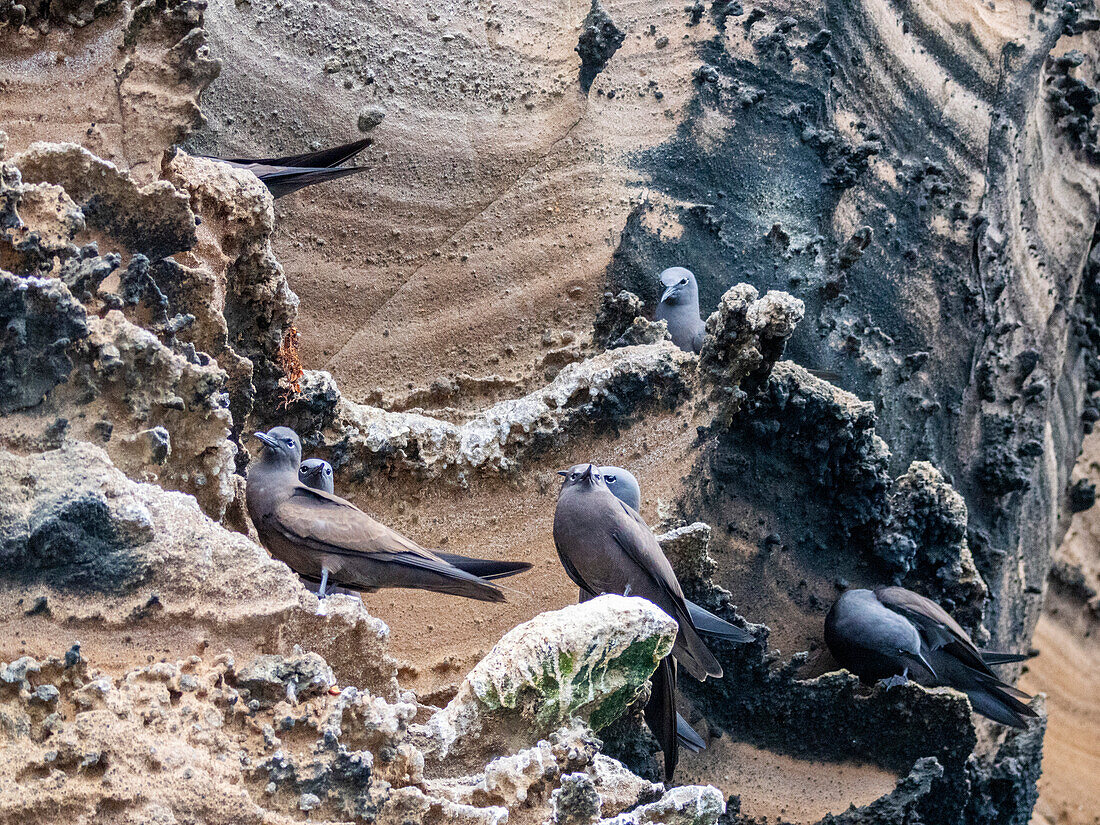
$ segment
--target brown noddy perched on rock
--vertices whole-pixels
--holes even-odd
[[[360,152],[374,141],[368,137],[327,149],[282,157],[257,159],[243,158],[222,158],[206,156],[211,159],[253,172],[267,187],[276,199],[309,185],[330,180],[365,171],[366,167],[346,167],[340,165]]]
[[[447,553],[437,550],[431,550],[434,555],[461,570],[487,580],[507,577],[528,570],[532,567],[531,563],[525,562],[501,561],[468,557],[456,554]],[[333,469],[327,461],[313,458],[304,461],[299,465],[298,479],[307,486],[334,495]]]
[[[1038,715],[1025,704],[1032,697],[1000,680],[988,665],[1022,660],[1025,656],[978,649],[964,630],[935,602],[902,587],[892,586],[871,590],[857,589],[847,591],[837,599],[825,619],[825,642],[838,663],[867,682],[883,680],[888,687],[903,683],[910,678],[929,686],[948,686],[966,693],[975,711],[999,723],[1018,728],[1026,727],[1026,719]]]
[[[320,581],[319,595],[323,597],[329,580],[342,587],[368,592],[387,587],[423,589],[486,601],[500,602],[506,600],[501,590],[481,578],[456,567],[371,518],[353,504],[335,495],[300,484],[298,472],[301,461],[301,442],[292,429],[277,426],[268,432],[254,434],[264,445],[261,456],[249,470],[246,486],[246,505],[265,548],[305,579]]]
[[[666,754],[670,751],[662,744],[671,738],[667,721],[675,707],[676,670],[674,656],[664,659],[654,675],[650,700],[646,707],[646,719]],[[724,620],[702,607],[685,598],[684,602],[693,625],[699,632],[739,643],[746,643],[756,640],[753,634]],[[614,496],[638,513],[641,505],[640,485],[633,473],[621,467],[606,465],[597,469]],[[676,712],[676,736],[679,745],[695,752],[705,749],[705,742],[680,714]],[[581,589],[581,601],[593,597]]]
[[[655,321],[665,320],[673,342],[683,351],[697,353],[701,351],[705,330],[705,323],[700,317],[698,287],[694,274],[688,269],[681,267],[672,267],[663,271],[659,277],[663,291],[655,313]]]
[[[679,726],[675,706],[676,662],[681,663],[696,679],[722,675],[722,668],[699,635],[689,613],[679,582],[654,536],[639,514],[612,493],[596,465],[583,463],[560,473],[564,477],[555,512],[553,534],[559,557],[570,579],[582,589],[582,598],[609,593],[646,598],[677,621],[679,629],[672,653],[658,667],[653,678],[653,692],[646,710],[647,722],[664,750],[666,779],[672,779],[681,735],[689,746],[702,747],[704,743],[685,722]],[[737,633],[748,633],[731,625]]]

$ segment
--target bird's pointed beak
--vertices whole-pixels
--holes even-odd
[[[588,464],[583,472],[581,476],[581,481],[591,481],[594,469],[594,465]]]
[[[666,288],[660,300],[661,304],[667,302],[670,297],[674,294],[677,285],[673,283],[673,285]]]
[[[557,471],[557,475],[564,478],[568,476],[569,472],[567,470],[563,470],[561,471]]]
[[[269,447],[276,447],[276,440],[265,433],[255,432],[253,436]]]

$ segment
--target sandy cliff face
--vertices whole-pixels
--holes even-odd
[[[1096,231],[1095,12],[1071,3],[638,4],[465,5],[439,8],[284,2],[0,6],[0,126],[8,141],[0,181],[0,438],[18,529],[6,541],[3,715],[13,778],[36,782],[33,800],[2,798],[5,813],[179,819],[207,788],[224,800],[205,814],[270,821],[313,817],[588,821],[636,807],[631,821],[715,821],[728,795],[724,821],[1027,822],[1034,802],[1046,719],[1017,734],[975,723],[959,694],[915,688],[867,692],[820,656],[822,617],[840,588],[896,581],[938,598],[980,639],[1006,649],[1046,648],[1086,644],[1096,583],[1086,525],[1076,522],[1060,556],[1051,556],[1068,522],[1068,485],[1082,436],[1097,417]],[[693,599],[754,624],[755,645],[718,650],[727,678],[685,688],[689,718],[721,739],[682,766],[683,775],[721,788],[666,795],[601,754],[585,728],[540,729],[521,711],[507,743],[443,747],[456,726],[432,708],[468,700],[478,661],[515,625],[576,601],[549,539],[557,468],[588,459],[631,467],[643,484],[643,516],[671,532],[668,547]],[[249,427],[292,424],[311,452],[335,464],[338,491],[428,547],[533,561],[504,605],[465,604],[431,594],[379,592],[322,617],[286,570],[202,516],[247,533],[241,495]],[[276,155],[344,141],[372,129],[365,174],[273,202],[256,179],[192,155]],[[1052,754],[1039,811],[1054,822],[1082,820],[1060,660],[1043,652],[1025,684],[1050,691]],[[656,272],[675,263],[695,270],[711,337],[699,358],[678,352],[645,318],[656,299]],[[651,742],[632,715],[598,735],[634,772],[656,778]],[[143,729],[154,716],[173,763],[149,765]],[[295,387],[284,376],[295,327],[306,372]],[[132,493],[124,477],[193,496],[202,513],[177,494]],[[324,720],[343,714],[353,721],[330,742]],[[148,517],[111,504],[133,498]],[[796,364],[835,372],[824,381]]]

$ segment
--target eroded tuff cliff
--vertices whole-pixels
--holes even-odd
[[[0,434],[11,493],[29,509],[5,516],[5,660],[5,704],[11,769],[38,794],[4,797],[5,816],[187,819],[191,796],[216,787],[235,801],[202,809],[209,818],[404,817],[587,821],[657,799],[660,791],[604,759],[584,729],[546,736],[521,712],[514,741],[443,750],[403,728],[468,693],[462,679],[513,626],[576,600],[549,541],[556,469],[584,459],[630,466],[643,482],[643,515],[669,532],[666,545],[694,599],[754,624],[755,645],[718,650],[727,678],[686,689],[690,719],[714,735],[709,750],[682,763],[681,776],[721,787],[727,821],[1026,822],[1034,803],[1045,719],[1018,734],[975,723],[958,694],[918,689],[865,692],[820,655],[821,620],[839,588],[896,580],[941,600],[976,637],[1002,648],[1027,649],[1072,498],[1067,493],[1082,435],[1097,418],[1096,231],[1095,14],[1082,3],[948,3],[464,5],[437,9],[284,2],[7,5],[0,9],[0,125],[8,139],[0,186],[0,305],[6,322],[0,364]],[[193,495],[205,515],[247,533],[240,501],[249,427],[295,425],[312,453],[334,462],[339,492],[428,546],[533,560],[506,606],[456,604],[428,594],[368,594],[364,606],[391,628],[385,653],[377,621],[340,602],[338,627],[253,544],[170,527],[175,510],[202,519],[179,496],[120,510],[105,491],[129,478]],[[254,177],[182,152],[273,155],[347,140],[373,128],[366,174],[273,203]],[[697,272],[710,338],[699,358],[680,353],[648,322],[658,270],[679,263]],[[1073,621],[1039,626],[1043,648],[1091,629],[1096,567],[1087,550],[1058,559],[1052,603]],[[282,692],[303,668],[389,704],[392,724],[366,715],[360,694],[286,695],[287,707],[239,707],[242,667],[278,671],[256,689]],[[632,715],[598,735],[633,771],[656,778],[652,743]],[[633,821],[714,821],[721,797],[699,790],[636,809]],[[1077,822],[1073,782],[1046,780],[1044,815]],[[171,730],[172,770],[147,762],[137,724]],[[319,720],[350,713],[351,740],[331,742]],[[287,757],[278,729],[305,731]],[[98,494],[65,487],[98,473]],[[324,657],[299,668],[293,644]],[[445,750],[439,773],[416,766]],[[101,728],[99,701],[121,721]],[[306,372],[297,380],[293,323]],[[781,358],[836,374],[826,381]],[[75,665],[61,654],[81,640]],[[1059,682],[1037,665],[1040,686]]]

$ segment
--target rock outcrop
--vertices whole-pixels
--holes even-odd
[[[508,2],[424,10],[390,4],[168,0],[129,4],[0,0],[0,630],[1,815],[22,819],[535,823],[704,823],[760,820],[735,787],[665,789],[640,777],[656,769],[640,716],[646,671],[665,646],[661,618],[617,602],[547,613],[576,601],[550,540],[554,471],[582,459],[626,464],[643,480],[643,504],[694,600],[753,631],[750,645],[713,644],[727,677],[681,687],[693,726],[777,757],[766,790],[791,822],[812,822],[789,760],[807,759],[855,799],[840,763],[859,758],[898,778],[895,789],[825,822],[1028,822],[1047,720],[1007,733],[975,721],[959,693],[865,687],[834,669],[820,647],[823,614],[842,589],[898,582],[940,600],[983,645],[1027,651],[1044,597],[1043,648],[1086,646],[1096,617],[1096,560],[1079,549],[1051,558],[1071,511],[1088,512],[1091,482],[1070,475],[1082,438],[1100,419],[1100,175],[1095,81],[1100,24],[1088,3],[962,4],[662,3],[532,7]],[[253,542],[240,500],[252,428],[294,425],[311,453],[333,461],[339,492],[427,546],[532,561],[503,606],[463,605],[409,593],[315,599]],[[276,202],[253,175],[200,156],[275,156],[347,141],[356,128],[376,138],[362,174]],[[679,263],[696,272],[709,335],[699,357],[677,351],[651,313],[659,270]],[[1076,780],[1067,780],[1056,808],[1074,823]],[[1050,658],[1002,671],[1036,679]]]
[[[516,810],[525,822],[556,815],[561,822],[589,808],[594,820],[646,802],[621,822],[663,821],[713,825],[725,807],[715,788],[677,788],[666,795],[599,753],[591,730],[613,721],[638,694],[676,636],[675,622],[644,600],[610,596],[538,617],[512,630],[469,675],[455,700],[419,724],[415,718],[425,709],[396,688],[394,663],[384,651],[388,630],[354,599],[333,595],[323,611],[283,564],[269,560],[260,547],[208,520],[189,497],[127,480],[94,445],[73,444],[27,458],[0,452],[0,521],[7,530],[0,553],[2,629],[32,644],[67,638],[68,649],[40,659],[26,654],[0,664],[0,808],[32,818],[99,816],[108,798],[112,817],[139,820],[226,822],[283,821],[307,814],[312,821],[364,820],[397,823],[439,812],[451,822],[502,823]],[[197,651],[183,660],[166,657],[136,667],[118,666],[126,648],[174,635],[173,648]]]

